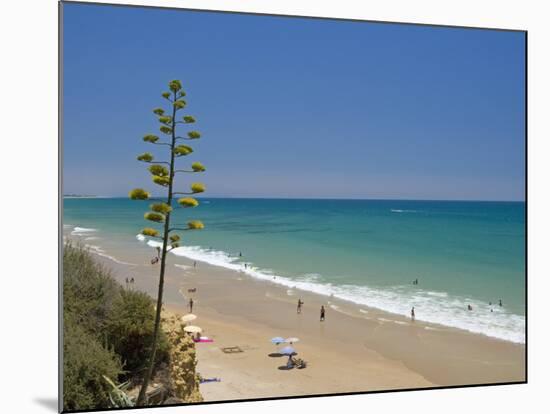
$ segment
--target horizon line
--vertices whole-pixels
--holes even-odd
[[[338,200],[343,201],[428,201],[451,202],[497,202],[520,203],[526,203],[525,199],[518,200],[500,199],[447,199],[425,198],[370,198],[366,197],[362,198],[352,198],[340,197],[336,198],[326,197],[278,197],[256,196],[198,196],[194,198],[205,199],[241,199],[264,200],[330,200],[334,201]],[[102,195],[76,195],[68,194],[61,197],[74,199],[83,198],[125,198],[129,199],[128,195],[112,195],[108,196]]]

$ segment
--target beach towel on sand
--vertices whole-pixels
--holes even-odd
[[[208,337],[202,337],[199,339],[192,338],[195,343],[203,342],[201,343],[207,343],[214,342],[213,339],[212,339]]]
[[[221,379],[216,377],[214,378],[204,378],[200,380],[200,383],[217,382],[221,382]]]

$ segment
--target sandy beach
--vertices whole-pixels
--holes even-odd
[[[254,279],[245,274],[198,262],[195,268],[192,261],[169,255],[164,298],[165,309],[181,314],[188,313],[188,301],[191,296],[194,302],[193,311],[199,318],[193,323],[203,328],[203,335],[213,338],[214,343],[197,343],[198,371],[204,378],[220,378],[221,382],[202,383],[200,391],[206,401],[275,397],[475,384],[521,382],[525,380],[525,346],[453,328],[422,322],[348,302]],[[135,253],[127,252],[130,265],[118,263],[107,257],[97,256],[122,284],[128,276],[135,278],[132,288],[143,290],[156,297],[158,267],[151,265]],[[294,345],[299,357],[307,361],[307,368],[285,370],[286,357],[277,356],[277,347],[269,341],[274,336],[297,337],[301,340]],[[243,352],[227,354],[221,348],[238,346]],[[322,304],[326,309],[326,321],[319,322],[319,310]],[[298,297],[304,302],[301,315],[296,312]],[[187,292],[196,287],[196,293]]]

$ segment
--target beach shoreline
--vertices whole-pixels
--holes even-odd
[[[192,261],[180,256],[168,255],[164,302],[165,309],[180,314],[188,313],[188,298],[193,297],[196,322],[214,342],[197,344],[198,370],[204,378],[221,378],[221,382],[203,384],[200,389],[206,401],[275,397],[463,385],[520,382],[525,381],[525,345],[502,340],[454,328],[423,322],[339,299],[256,279],[244,273],[199,262],[195,268]],[[131,288],[139,289],[157,297],[158,267],[148,263],[148,258],[128,251],[127,264],[92,249],[99,261],[111,270],[115,278],[124,284],[126,277],[134,277],[135,283]],[[273,336],[300,337],[295,346],[299,356],[309,363],[306,369],[283,370],[286,358],[270,356],[277,348],[269,340]],[[221,348],[238,345],[244,352],[226,355]],[[326,309],[326,321],[319,322],[319,310],[322,304]],[[296,304],[300,297],[304,302],[302,313],[297,315]],[[193,294],[187,289],[197,289]]]

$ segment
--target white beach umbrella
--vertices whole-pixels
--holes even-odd
[[[181,321],[185,323],[190,322],[196,319],[197,317],[196,315],[192,314],[187,314],[181,317]]]
[[[197,326],[189,325],[184,328],[184,331],[190,333],[201,333],[203,329]]]
[[[295,355],[297,354],[294,348],[290,346],[289,346],[282,348],[279,352],[280,354],[287,355]]]
[[[290,344],[294,343],[299,342],[299,338],[293,337],[289,338],[288,337],[285,341],[286,343],[290,343]]]

